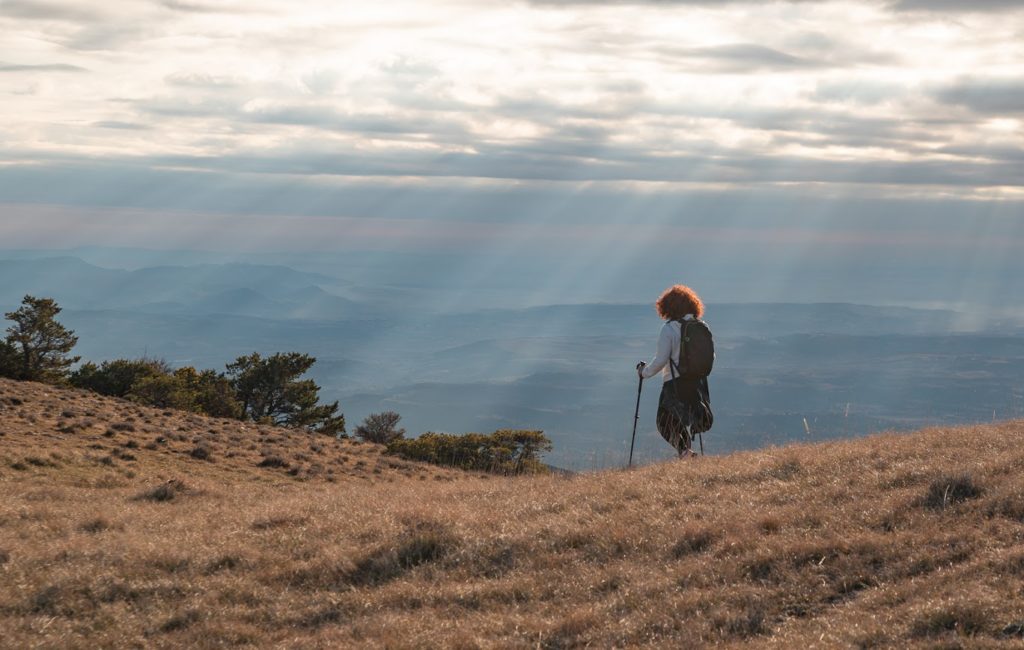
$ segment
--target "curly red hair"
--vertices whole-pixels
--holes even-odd
[[[694,290],[684,285],[677,284],[665,290],[656,301],[656,308],[659,315],[666,320],[682,320],[687,314],[691,314],[696,318],[701,318],[704,312],[704,304]]]

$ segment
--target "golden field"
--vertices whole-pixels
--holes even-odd
[[[260,647],[301,648],[469,648],[754,647],[759,648],[1022,647],[1024,631],[1024,423],[1015,422],[788,447],[580,475],[506,478],[453,471],[384,457],[381,448],[240,422],[151,409],[78,391],[0,380],[0,646],[5,648]]]

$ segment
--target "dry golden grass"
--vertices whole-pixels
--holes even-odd
[[[6,647],[210,647],[230,645],[282,647],[700,647],[1021,647],[1024,635],[1024,423],[881,436],[849,442],[789,447],[573,477],[487,478],[381,459],[377,446],[339,444],[272,429],[156,411],[76,392],[7,382],[0,384],[0,644]],[[262,445],[290,466],[260,467]],[[148,443],[166,431],[184,434],[149,450]],[[211,450],[206,461],[191,454],[200,443]]]

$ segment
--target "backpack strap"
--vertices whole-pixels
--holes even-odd
[[[670,354],[669,360],[670,370],[673,380],[677,378],[677,374],[681,378],[683,373],[681,369],[682,364],[685,357],[685,349],[687,337],[687,331],[690,324],[695,321],[682,319],[677,321],[680,325],[680,341],[679,362],[674,362]]]

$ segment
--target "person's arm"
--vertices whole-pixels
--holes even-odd
[[[670,323],[666,323],[663,327],[660,333],[658,342],[656,355],[652,361],[641,370],[641,374],[643,378],[649,378],[662,371],[664,367],[668,364],[672,351],[672,336]]]

